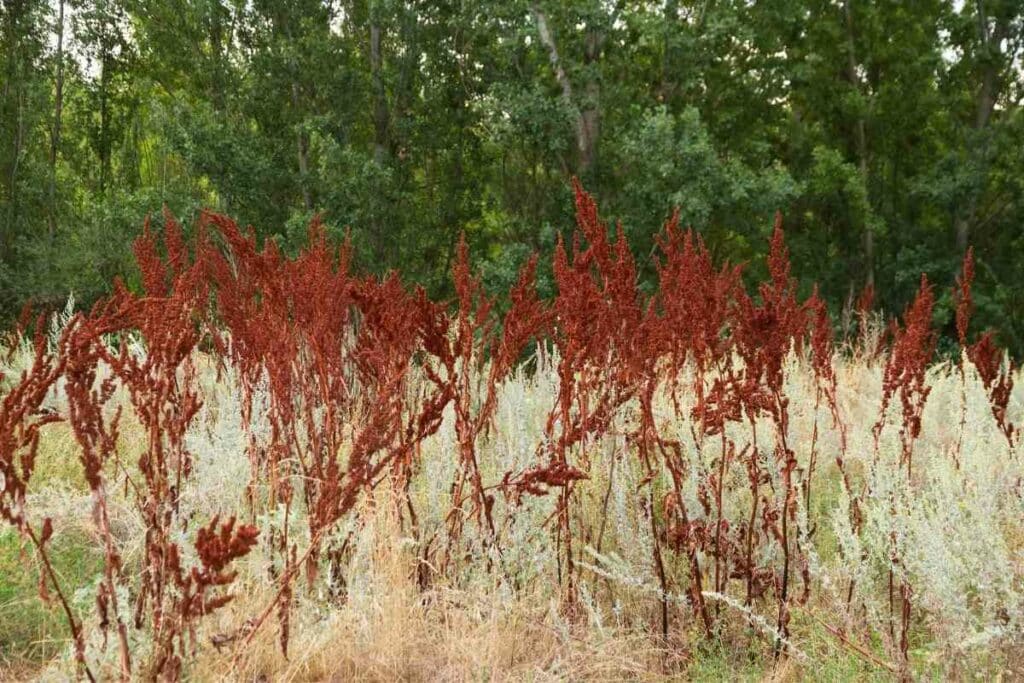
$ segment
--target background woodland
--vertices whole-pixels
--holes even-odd
[[[563,2],[300,0],[3,0],[0,17],[0,315],[13,319],[26,299],[58,309],[72,290],[83,306],[108,293],[116,274],[134,279],[130,246],[148,215],[161,224],[163,205],[190,227],[203,207],[228,214],[295,254],[315,214],[336,238],[350,228],[359,268],[380,273],[395,268],[439,298],[452,296],[449,278],[459,232],[466,231],[472,259],[490,292],[506,293],[529,252],[537,250],[548,265],[558,234],[572,231],[572,177],[577,176],[613,222],[620,220],[637,255],[641,286],[654,287],[653,237],[674,208],[700,233],[717,261],[748,262],[747,277],[761,280],[773,213],[780,209],[804,296],[815,281],[835,312],[872,284],[877,307],[895,314],[913,297],[921,272],[948,292],[968,244],[977,256],[976,326],[999,328],[1002,342],[1018,354],[1024,349],[1022,167],[1024,163],[1024,5],[1015,0],[739,1],[570,0]],[[955,336],[951,298],[943,294],[934,309],[948,351]],[[542,296],[553,295],[550,266],[537,273]]]

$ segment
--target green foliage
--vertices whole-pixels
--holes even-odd
[[[979,262],[979,327],[995,326],[1017,353],[1024,351],[1024,307],[1017,270],[1024,254],[1024,115],[1021,111],[1024,10],[1012,0],[853,3],[812,0],[761,3],[540,1],[396,2],[389,0],[252,1],[20,0],[3,4],[0,18],[0,315],[10,319],[28,296],[52,306],[73,289],[84,306],[109,287],[113,276],[128,274],[126,242],[166,205],[189,218],[203,206],[227,213],[292,250],[301,246],[308,218],[318,213],[336,235],[350,229],[361,265],[377,272],[398,268],[442,296],[457,234],[464,230],[492,290],[501,293],[529,250],[548,251],[572,224],[569,179],[577,174],[646,255],[654,232],[675,207],[718,257],[758,263],[775,210],[781,210],[804,289],[814,280],[834,305],[844,303],[873,276],[880,306],[893,315],[910,299],[922,269],[942,288],[951,285],[962,248],[973,245]],[[654,268],[642,260],[640,277],[649,282]]]
[[[720,245],[728,244],[726,255],[738,260],[754,256],[746,236],[766,235],[776,208],[790,205],[797,193],[796,185],[786,170],[776,163],[763,168],[749,167],[740,158],[727,156],[719,152],[701,120],[699,111],[691,106],[675,116],[663,106],[642,114],[624,137],[618,167],[623,170],[624,182],[617,206],[637,253],[650,253],[653,247],[653,235],[665,217],[669,207],[678,207],[682,225],[703,226],[706,233]]]

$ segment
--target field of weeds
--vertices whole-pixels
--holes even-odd
[[[739,268],[714,263],[698,238],[669,222],[658,240],[658,292],[638,291],[633,257],[621,233],[612,241],[589,196],[577,190],[577,238],[555,252],[555,299],[538,299],[531,260],[505,303],[488,300],[460,247],[453,272],[457,300],[439,304],[397,279],[364,277],[349,271],[347,246],[334,247],[313,226],[308,249],[292,260],[211,214],[188,243],[172,221],[161,240],[147,231],[135,248],[146,291],[137,295],[122,287],[86,315],[71,312],[25,325],[4,343],[0,435],[0,678],[52,680],[778,680],[1011,679],[1024,676],[1024,471],[1018,451],[1019,374],[988,334],[971,334],[971,257],[954,287],[960,355],[937,359],[932,317],[936,289],[925,280],[900,319],[882,325],[865,292],[845,338],[834,339],[835,322],[817,296],[798,297],[780,225],[773,231],[768,281],[748,293]]]

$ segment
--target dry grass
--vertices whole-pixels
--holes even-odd
[[[506,323],[497,346],[474,346],[494,330],[462,252],[456,276],[462,306],[454,327],[440,305],[403,291],[397,279],[377,282],[335,273],[326,242],[285,267],[274,249],[247,257],[262,287],[241,282],[227,328],[204,353],[193,317],[209,297],[202,261],[175,275],[173,294],[162,293],[169,276],[148,233],[140,249],[150,296],[135,298],[123,289],[101,313],[57,323],[52,336],[13,349],[2,375],[26,378],[5,386],[0,511],[18,533],[0,543],[0,566],[29,569],[0,575],[0,609],[16,621],[0,644],[0,677],[223,680],[870,680],[1020,676],[1024,642],[1024,465],[1012,427],[1021,417],[1021,372],[988,353],[984,365],[931,362],[930,293],[926,286],[895,335],[897,351],[874,359],[875,330],[867,329],[859,345],[836,352],[820,301],[797,302],[779,227],[772,240],[771,275],[756,303],[685,238],[674,247],[679,277],[719,287],[704,308],[641,306],[625,241],[607,242],[591,201],[577,197],[591,248],[555,259],[560,279],[553,335],[526,364],[515,364],[521,346],[549,321],[522,291],[517,308],[539,314],[525,329]],[[233,266],[215,250],[222,295],[231,291]],[[231,518],[219,544],[199,531]],[[323,298],[339,282],[358,305]],[[119,354],[111,350],[110,330],[127,335]],[[687,323],[720,315],[694,336]],[[36,594],[60,598],[32,612]],[[228,229],[243,252],[255,247]]]

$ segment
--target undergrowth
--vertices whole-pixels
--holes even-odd
[[[883,324],[862,295],[855,335],[834,339],[832,317],[819,296],[799,298],[779,218],[772,232],[767,281],[748,293],[737,265],[715,264],[698,236],[669,220],[657,242],[658,291],[645,295],[636,286],[636,263],[620,228],[612,237],[590,197],[577,187],[577,234],[555,250],[555,299],[537,298],[534,259],[525,264],[502,317],[473,274],[464,242],[455,250],[455,302],[434,302],[396,276],[372,278],[350,270],[350,244],[333,245],[314,221],[307,249],[292,260],[221,216],[205,215],[190,243],[170,216],[162,239],[146,230],[135,249],[145,291],[133,294],[121,284],[91,311],[26,322],[5,341],[0,426],[0,515],[8,523],[0,542],[0,652],[11,674],[53,679],[457,679],[898,679],[1022,674],[1024,469],[1019,460],[1019,371],[998,348],[994,333],[970,334],[972,256],[953,289],[962,354],[951,362],[934,359],[933,284],[925,280],[901,318]]]

